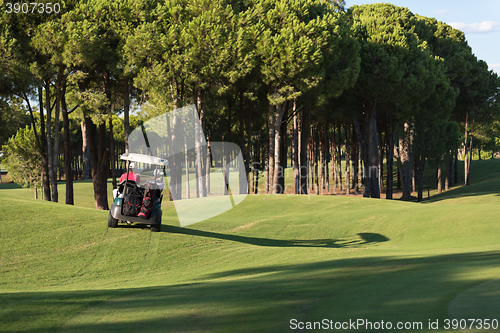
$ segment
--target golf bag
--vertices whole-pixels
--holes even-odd
[[[133,182],[126,182],[123,189],[125,194],[123,198],[123,203],[122,214],[128,216],[136,216],[140,213],[143,201],[144,193],[144,189],[139,187]]]
[[[141,207],[138,216],[146,219],[150,217],[151,213],[154,208],[155,205],[153,197],[154,197],[153,192],[150,190],[146,190],[144,198],[143,198]]]

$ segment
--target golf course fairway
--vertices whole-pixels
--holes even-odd
[[[162,232],[154,233],[147,228],[125,226],[114,229],[107,228],[107,212],[91,208],[92,197],[91,182],[75,182],[76,206],[33,200],[32,189],[0,188],[2,211],[0,218],[0,332],[283,332],[358,331],[447,332],[466,327],[463,332],[500,332],[500,160],[474,161],[473,185],[458,187],[421,203],[339,196],[251,195],[233,209],[211,219],[180,228],[173,204],[164,201]],[[491,327],[485,330],[486,319]]]

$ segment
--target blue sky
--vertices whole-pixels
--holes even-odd
[[[500,74],[500,0],[477,0],[473,1],[457,0],[403,0],[381,1],[357,0],[346,0],[347,6],[386,2],[399,6],[409,8],[413,13],[429,17],[435,17],[437,20],[445,22],[454,27],[464,32],[467,40],[477,58],[486,61],[491,69]]]

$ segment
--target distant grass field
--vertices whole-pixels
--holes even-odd
[[[159,234],[137,227],[107,228],[107,212],[93,209],[92,182],[75,182],[75,206],[33,200],[32,189],[0,189],[4,212],[0,215],[0,332],[264,332],[317,331],[298,328],[300,322],[323,323],[323,318],[341,323],[360,319],[374,323],[409,323],[414,329],[392,331],[445,332],[445,319],[500,319],[500,159],[474,162],[473,184],[468,187],[461,186],[422,203],[403,202],[340,196],[251,195],[235,208],[209,220],[185,228],[180,227],[172,203],[163,204],[163,229]],[[429,329],[429,321],[439,321],[439,330]],[[64,201],[64,185],[60,184],[59,198]],[[363,326],[358,331],[378,331]]]

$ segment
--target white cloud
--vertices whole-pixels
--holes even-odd
[[[453,22],[449,23],[451,26],[457,29],[461,30],[466,33],[487,33],[491,32],[500,31],[500,23],[499,23],[492,21],[484,21],[480,23],[473,23]]]

